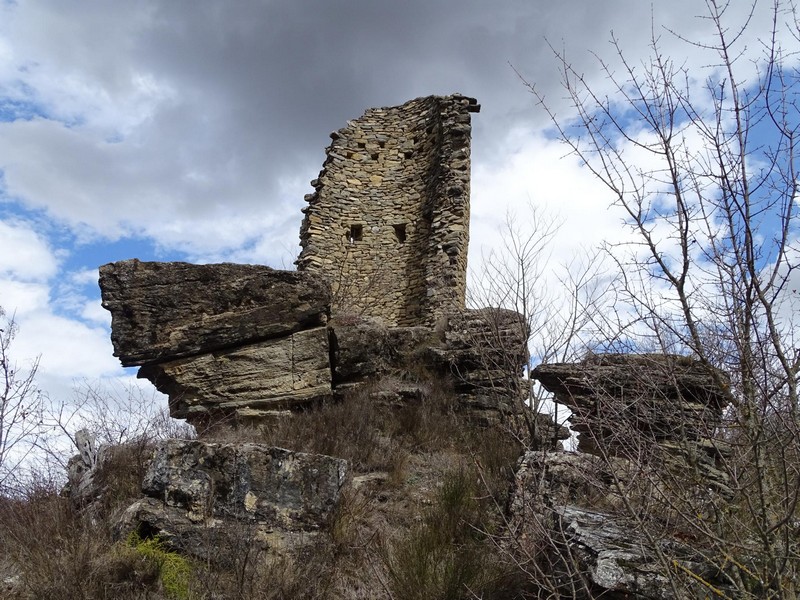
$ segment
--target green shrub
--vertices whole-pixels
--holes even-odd
[[[162,585],[166,595],[173,600],[187,600],[189,596],[189,586],[192,569],[191,563],[187,559],[172,551],[168,550],[164,544],[158,537],[142,539],[134,532],[128,537],[128,543],[138,554],[157,567]]]

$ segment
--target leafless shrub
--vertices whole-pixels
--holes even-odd
[[[730,3],[707,0],[705,18],[715,33],[712,41],[688,42],[693,53],[709,56],[706,83],[698,85],[698,73],[664,55],[654,32],[651,58],[640,64],[630,62],[614,39],[616,67],[597,59],[614,93],[598,92],[561,52],[555,51],[574,118],[563,121],[530,84],[564,143],[607,188],[624,217],[633,242],[606,248],[620,269],[614,315],[627,315],[623,327],[605,331],[610,344],[641,350],[688,354],[702,363],[729,405],[721,424],[707,433],[719,467],[727,479],[728,493],[715,492],[700,462],[685,448],[664,449],[639,427],[624,428],[624,420],[607,404],[595,437],[596,452],[609,466],[622,449],[623,458],[639,468],[647,483],[631,489],[620,477],[611,482],[626,515],[641,530],[673,597],[795,598],[800,591],[800,555],[798,551],[800,478],[796,460],[800,438],[798,384],[800,356],[797,351],[794,284],[798,266],[797,224],[798,143],[800,136],[796,98],[799,81],[795,64],[800,28],[794,3],[778,1],[771,3],[771,30],[754,36],[756,2],[741,23],[731,23]],[[704,558],[693,565],[673,561],[663,544],[670,536],[686,539]],[[723,585],[711,582],[699,564],[712,565]],[[682,451],[677,469],[668,464]],[[610,445],[608,431],[618,433]]]
[[[28,487],[26,497],[0,500],[0,550],[13,565],[18,577],[16,588],[19,597],[24,599],[81,600],[125,598],[135,599],[157,598],[158,583],[151,570],[137,557],[112,540],[105,523],[93,520],[75,511],[68,499],[61,496],[49,481]]]
[[[31,453],[35,451],[42,429],[42,417],[45,406],[45,398],[36,385],[35,380],[38,367],[38,359],[34,360],[26,369],[20,367],[12,358],[11,349],[18,327],[13,316],[9,318],[0,306],[0,494],[19,492],[23,484],[19,477],[21,468]]]

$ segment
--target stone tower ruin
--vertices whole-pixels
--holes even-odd
[[[471,113],[481,110],[475,99],[459,95],[421,97],[399,106],[371,109],[333,134],[322,171],[312,183],[316,191],[306,196],[307,204],[300,234],[302,250],[296,263],[299,270],[322,274],[331,281],[334,313],[379,317],[390,326],[431,325],[448,313],[464,308],[469,227]]]

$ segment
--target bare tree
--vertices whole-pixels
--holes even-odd
[[[483,367],[489,375],[487,381],[498,381],[497,373],[508,371],[506,378],[519,377],[517,362],[509,359],[520,355],[519,350],[508,345],[512,338],[502,333],[508,326],[508,316],[496,308],[513,311],[519,315],[520,327],[526,334],[526,346],[531,358],[526,365],[520,399],[532,410],[534,418],[527,422],[530,435],[527,442],[534,447],[555,444],[546,436],[558,434],[559,428],[548,423],[548,419],[535,417],[553,412],[553,420],[559,424],[565,420],[558,415],[557,407],[549,403],[549,395],[529,377],[531,364],[573,360],[587,348],[593,346],[608,316],[612,287],[604,271],[604,264],[598,251],[589,251],[584,257],[574,257],[566,264],[555,264],[552,257],[553,241],[560,227],[558,219],[533,205],[528,205],[523,218],[513,213],[507,214],[500,236],[501,245],[482,257],[482,264],[474,273],[467,299],[468,308],[495,307],[484,312],[491,325],[474,344],[482,350]],[[503,386],[499,393],[506,393],[510,386]]]
[[[22,369],[12,360],[11,349],[18,327],[13,316],[9,318],[0,306],[0,388],[0,493],[5,493],[13,490],[19,478],[19,469],[26,459],[34,450],[40,433],[43,404],[43,395],[36,385],[35,380],[38,367],[38,357],[26,369]]]
[[[651,58],[639,64],[629,61],[614,38],[615,63],[597,60],[612,89],[609,96],[601,93],[556,50],[573,118],[561,119],[531,83],[529,87],[547,112],[562,140],[609,190],[625,218],[632,240],[606,248],[619,268],[618,311],[629,315],[634,328],[608,334],[633,348],[692,355],[704,365],[729,405],[723,425],[713,432],[722,471],[727,473],[731,495],[710,497],[706,494],[667,495],[669,490],[702,486],[702,474],[688,470],[665,487],[662,480],[656,488],[672,509],[673,531],[681,529],[725,576],[736,598],[796,598],[800,590],[800,433],[798,383],[800,366],[794,305],[798,287],[798,143],[800,139],[800,114],[798,110],[800,26],[793,2],[770,2],[771,29],[755,36],[754,18],[766,9],[756,1],[742,22],[733,24],[731,2],[706,0],[707,18],[715,37],[706,43],[683,39],[693,54],[707,56],[705,78],[663,53],[659,35],[652,35]],[[663,557],[664,574],[679,591],[687,580],[701,580],[700,574],[669,567],[669,557]],[[642,522],[642,505],[630,502],[630,490],[622,494],[630,513]],[[706,593],[723,598],[724,592],[709,587]],[[600,449],[610,466],[612,454]],[[630,448],[643,448],[629,440]]]

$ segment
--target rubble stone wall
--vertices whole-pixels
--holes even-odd
[[[333,134],[323,169],[313,182],[316,191],[308,196],[300,235],[302,251],[297,261],[298,270],[324,274],[332,281],[334,312],[377,317],[394,326],[432,324],[445,315],[464,306],[469,219],[471,113],[480,111],[475,99],[456,95],[418,98],[400,106],[372,109]]]

